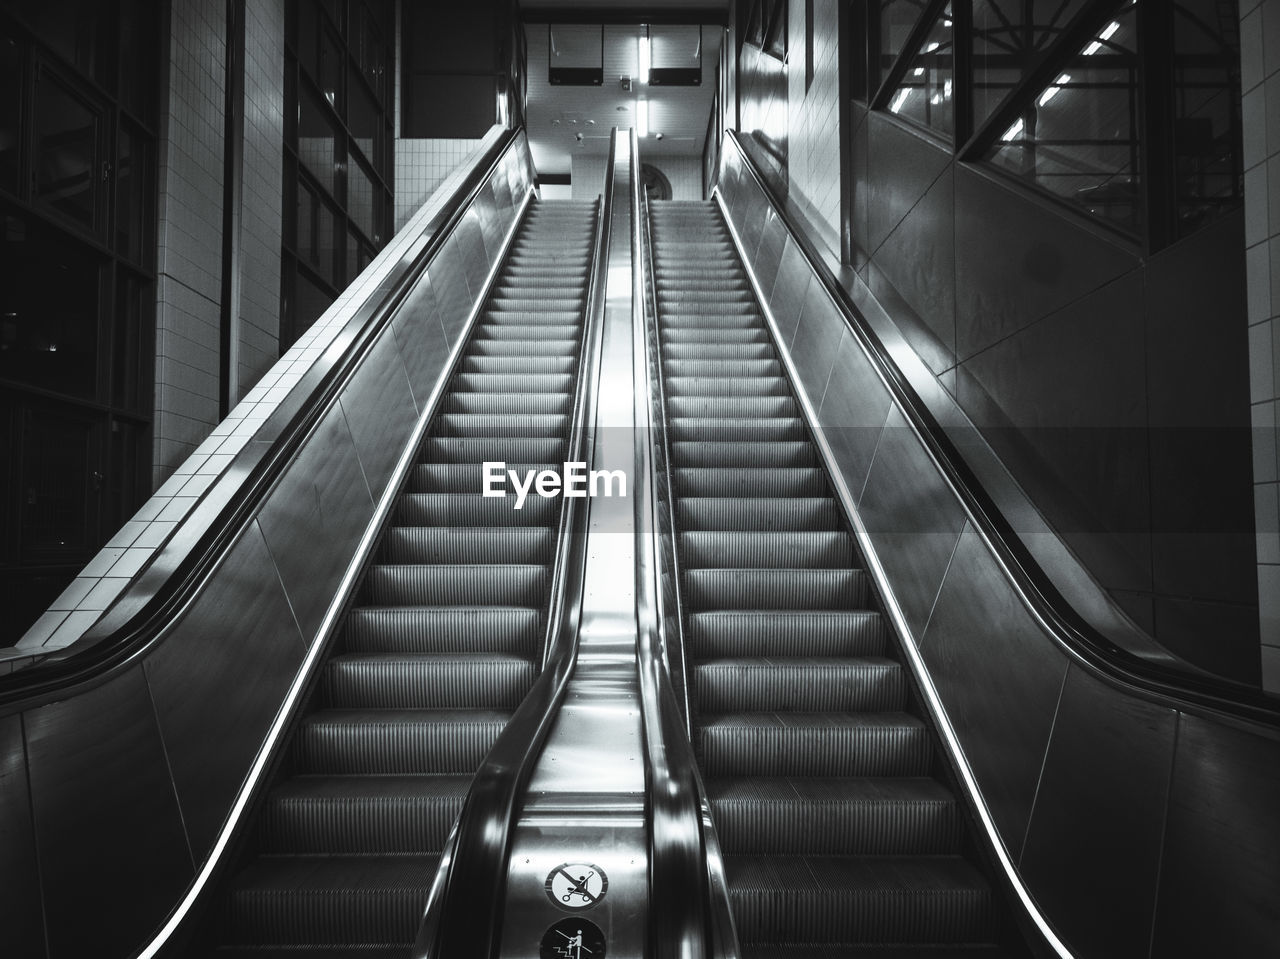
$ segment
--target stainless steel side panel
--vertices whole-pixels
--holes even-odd
[[[1275,730],[1201,711],[1194,715],[1087,667],[1033,610],[922,442],[792,238],[771,239],[767,197],[730,136],[722,149],[718,194],[768,312],[783,357],[840,491],[926,701],[1009,883],[1046,954],[1092,956],[1259,956],[1280,949],[1280,739]],[[890,336],[884,343],[913,383],[920,361]],[[883,309],[864,287],[854,298],[860,309],[879,311],[876,332],[886,337]]]

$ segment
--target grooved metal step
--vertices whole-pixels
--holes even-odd
[[[651,203],[660,356],[680,568],[688,678],[697,747],[726,867],[743,959],[996,956],[996,902],[986,878],[961,856],[965,823],[961,806],[947,786],[931,777],[935,743],[929,728],[912,713],[905,670],[892,649],[867,579],[744,270],[715,203]]]
[[[502,461],[521,473],[560,464],[569,434],[597,204],[534,204],[517,230],[512,253],[498,269],[489,299],[440,399],[427,435],[375,553],[287,748],[283,771],[262,806],[249,865],[229,879],[209,937],[223,945],[212,953],[232,956],[409,959],[444,841],[464,804],[474,773],[535,681],[544,641],[561,501],[532,496],[517,510],[515,497],[484,497],[484,461]]]

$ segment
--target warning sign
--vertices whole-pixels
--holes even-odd
[[[600,928],[585,919],[573,917],[560,920],[548,929],[541,940],[539,953],[540,959],[605,959],[605,937]]]
[[[594,864],[569,862],[560,865],[551,871],[546,880],[545,887],[548,896],[556,905],[573,910],[586,909],[599,903],[607,892],[608,882],[603,870]]]

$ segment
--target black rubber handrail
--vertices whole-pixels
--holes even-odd
[[[1000,562],[1050,634],[1069,654],[1104,678],[1125,685],[1135,693],[1188,711],[1228,717],[1280,728],[1280,701],[1258,688],[1219,677],[1192,674],[1141,659],[1114,643],[1089,624],[1070,604],[1024,544],[943,427],[903,373],[800,225],[741,143],[737,131],[726,131],[725,137],[785,227],[815,275],[841,311],[846,324],[888,388],[894,400],[964,504],[976,526],[993,547]]]
[[[496,959],[500,946],[511,838],[522,799],[539,756],[558,715],[577,656],[582,593],[586,561],[588,510],[578,498],[564,498],[558,535],[543,670],[478,769],[438,869],[412,955],[417,959]],[[587,304],[587,322],[571,425],[571,438],[565,461],[591,463],[599,385],[608,248],[613,194],[610,174],[601,200]],[[606,169],[613,171],[615,147],[611,145]]]
[[[422,273],[461,221],[522,131],[515,129],[504,132],[457,187],[446,208],[443,221],[409,263],[399,264],[382,286],[392,285],[379,299],[377,292],[356,308],[352,319],[367,316],[350,342],[266,449],[256,450],[251,443],[238,457],[234,468],[246,474],[204,529],[143,602],[132,602],[129,591],[80,640],[45,661],[0,679],[0,715],[54,700],[100,685],[133,663],[158,640],[165,629],[196,596],[204,582],[228,552],[327,411],[337,399]],[[210,493],[216,497],[219,484],[215,483]]]

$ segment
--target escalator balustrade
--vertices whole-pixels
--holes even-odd
[[[595,203],[535,202],[521,225],[451,380],[362,585],[290,742],[280,775],[263,804],[243,869],[231,876],[209,933],[225,951],[314,955],[408,956],[449,829],[458,816],[475,770],[534,681],[542,652],[561,500],[532,497],[516,512],[513,499],[483,497],[482,462],[500,459],[516,470],[558,468],[568,444],[597,215]]]
[[[965,818],[953,792],[935,775],[935,744],[929,727],[912,711],[904,667],[894,656],[852,542],[726,226],[713,203],[657,202],[651,208],[655,284],[682,586],[695,742],[723,852],[737,930],[746,957],[993,954],[999,934],[999,907],[984,874],[964,855]]]

